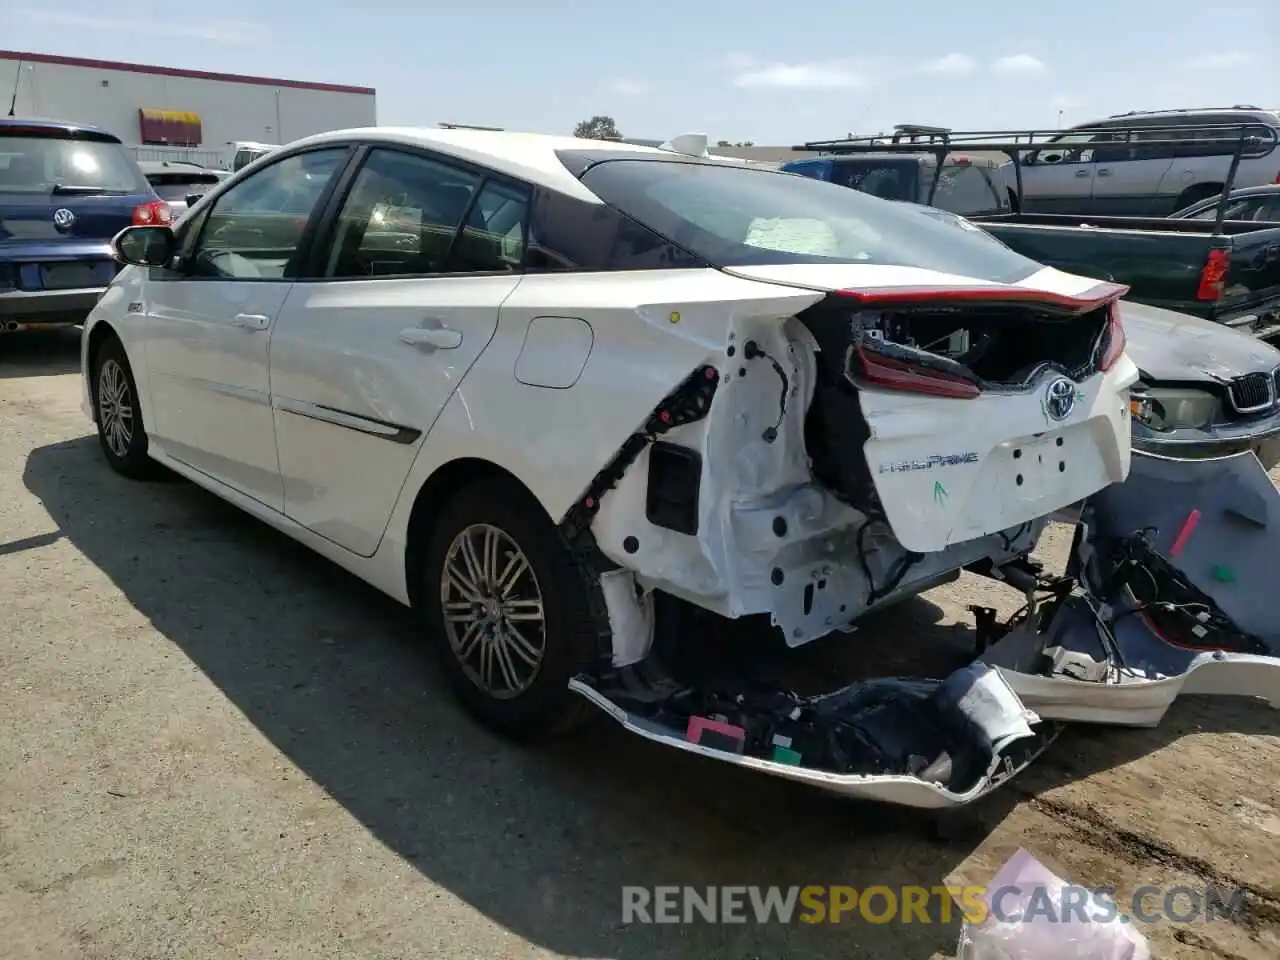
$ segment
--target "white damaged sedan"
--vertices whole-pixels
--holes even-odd
[[[804,644],[980,564],[994,570],[1027,554],[1052,513],[1127,477],[1130,458],[1129,388],[1136,379],[1115,304],[1126,288],[1063,273],[886,201],[806,178],[652,149],[585,140],[482,131],[377,128],[332,132],[284,146],[210,191],[176,227],[131,227],[115,239],[116,255],[127,264],[84,325],[85,398],[108,463],[124,476],[143,477],[160,463],[278,528],[418,611],[461,701],[482,721],[515,736],[563,727],[590,701],[649,738],[842,792],[922,806],[948,806],[975,798],[1030,761],[1049,738],[996,672],[977,665],[943,681],[872,681],[819,698],[694,686],[656,659],[654,601],[661,595],[726,618],[766,614],[791,647]]]

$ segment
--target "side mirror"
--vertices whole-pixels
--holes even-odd
[[[141,266],[165,266],[172,260],[177,248],[176,238],[169,226],[132,226],[124,229],[112,240],[111,245],[113,256],[122,263]]]

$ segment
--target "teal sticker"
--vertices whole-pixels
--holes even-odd
[[[935,481],[933,489],[933,500],[940,506],[944,506],[946,500],[949,495],[945,487],[939,481]]]

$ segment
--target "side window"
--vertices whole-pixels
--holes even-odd
[[[619,271],[694,268],[705,267],[706,263],[679,246],[681,237],[665,238],[607,204],[583,201],[554,191],[536,190],[533,196],[527,242],[526,268],[530,273]]]
[[[347,155],[346,147],[306,152],[287,157],[258,172],[218,197],[206,216],[188,261],[190,276],[214,279],[284,279],[297,256],[299,245],[313,210]]]
[[[999,197],[981,169],[970,165],[953,164],[944,167],[934,196],[933,205],[942,209],[962,216],[1000,211],[1002,207]]]
[[[1090,141],[1093,163],[1110,163],[1121,162],[1137,159],[1136,151],[1131,141],[1131,135],[1129,131],[1118,131],[1099,134]]]
[[[485,185],[471,209],[455,243],[448,265],[450,272],[514,272],[523,268],[529,204],[527,191],[491,180]]]
[[[1069,132],[1051,141],[1049,146],[1030,155],[1029,159],[1032,163],[1050,165],[1064,163],[1087,163],[1093,160],[1093,152],[1089,144],[1109,135],[1095,132]]]
[[[1274,196],[1264,201],[1257,213],[1253,217],[1254,220],[1259,222],[1280,223],[1280,196]]]
[[[1178,139],[1186,141],[1175,148],[1175,155],[1182,158],[1201,157],[1218,157],[1229,158],[1235,148],[1235,141],[1241,134],[1238,124],[1249,123],[1244,135],[1248,138],[1257,138],[1258,146],[1247,144],[1241,155],[1250,158],[1268,155],[1272,148],[1272,135],[1266,125],[1251,123],[1247,117],[1228,116],[1200,116],[1197,121],[1208,126],[1187,126],[1185,130],[1179,132]],[[1235,129],[1224,128],[1224,125],[1237,125]]]
[[[912,201],[916,199],[919,166],[914,163],[908,164],[899,163],[882,165],[862,161],[836,165],[833,179],[835,183],[888,200]]]
[[[374,149],[361,168],[339,213],[324,274],[327,278],[371,278],[443,273],[450,269],[447,263],[458,229],[471,208],[468,224],[484,228],[482,213],[471,205],[482,180],[479,176],[427,158],[388,149]]]
[[[832,165],[830,161],[813,160],[807,161],[793,162],[780,168],[785,172],[791,173],[812,179],[827,180],[829,171]]]

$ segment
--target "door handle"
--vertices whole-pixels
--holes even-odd
[[[439,325],[433,326],[411,327],[401,331],[399,337],[402,342],[426,351],[455,349],[461,345],[463,337],[460,331]]]
[[[235,316],[233,321],[236,326],[246,329],[259,331],[267,329],[270,319],[267,315],[240,313]]]
[[[1086,169],[1079,169],[1074,174],[1076,178],[1085,178],[1090,176],[1090,171]]]
[[[1112,171],[1107,168],[1100,168],[1096,171],[1098,177],[1108,177],[1112,175]]]

